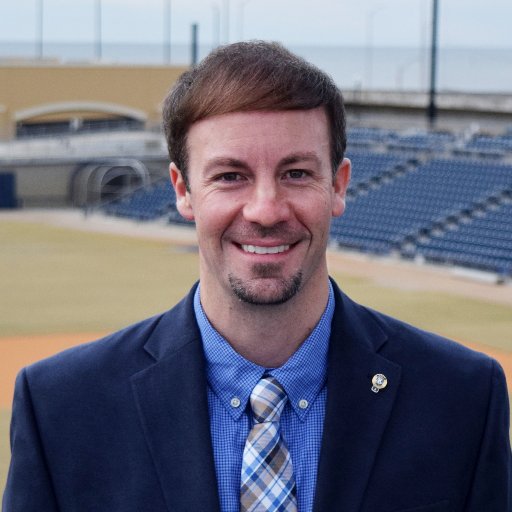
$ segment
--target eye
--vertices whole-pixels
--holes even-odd
[[[227,182],[233,182],[242,180],[243,178],[239,173],[235,172],[228,172],[222,174],[217,177],[217,180]]]
[[[304,178],[308,175],[307,171],[300,169],[291,169],[293,170],[288,170],[286,173],[286,177],[295,180]]]

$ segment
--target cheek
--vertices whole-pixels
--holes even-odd
[[[199,199],[194,208],[197,232],[207,237],[217,236],[221,234],[233,223],[236,216],[236,212],[231,201],[224,199],[220,201],[212,201],[207,198]]]
[[[338,202],[338,197],[328,191],[325,191],[321,194],[316,194],[308,196],[305,195],[295,202],[295,209],[297,217],[304,219],[309,224],[324,224],[329,222],[334,213],[334,211],[340,208],[340,204]]]

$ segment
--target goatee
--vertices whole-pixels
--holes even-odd
[[[262,264],[254,266],[253,270],[257,276],[254,280],[256,284],[253,286],[251,280],[243,280],[230,273],[228,277],[231,288],[239,300],[252,305],[278,305],[286,302],[296,295],[300,288],[302,283],[302,272],[300,271],[288,279],[283,278],[273,277],[276,273],[276,265],[270,264]],[[260,288],[265,285],[258,281],[261,279],[272,279],[273,281],[265,291]]]

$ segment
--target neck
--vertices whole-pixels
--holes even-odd
[[[243,357],[263,367],[274,368],[282,366],[299,347],[316,326],[325,309],[328,298],[328,283],[327,278],[317,281],[311,290],[300,290],[294,297],[283,304],[265,306],[249,304],[241,301],[231,293],[227,302],[219,300],[218,295],[209,293],[208,287],[201,283],[201,304],[208,318],[214,327],[232,346]]]

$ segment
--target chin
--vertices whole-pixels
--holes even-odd
[[[229,276],[229,282],[233,292],[239,300],[248,304],[265,306],[272,305],[279,305],[285,303],[291,299],[297,294],[301,287],[302,281],[302,272],[298,273],[289,278],[260,278],[249,280],[245,280],[238,278],[231,274]]]

